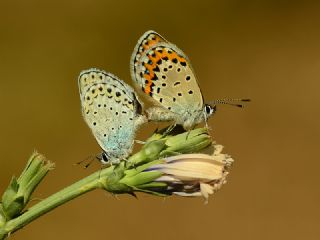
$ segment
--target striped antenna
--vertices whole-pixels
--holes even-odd
[[[215,104],[213,105],[220,104],[224,104],[233,106],[243,108],[244,106],[244,104],[240,102],[249,102],[252,100],[248,99],[241,99],[237,98],[233,99],[226,98],[224,99],[218,99],[213,101],[207,102],[210,104]],[[236,103],[237,102],[239,103]]]
[[[75,163],[74,165],[81,165],[86,162],[87,162],[84,166],[84,168],[88,168],[92,163],[96,158],[97,160],[97,157],[93,155],[91,155],[89,156],[84,159],[80,161]]]

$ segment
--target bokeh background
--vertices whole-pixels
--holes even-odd
[[[245,97],[254,100],[244,109],[220,106],[217,113],[209,122],[215,140],[225,146],[225,151],[234,157],[235,163],[226,185],[205,206],[203,199],[170,197],[165,199],[140,194],[138,200],[126,195],[114,197],[101,191],[94,191],[63,205],[14,234],[10,239],[168,239],[309,239],[319,239],[320,233],[319,143],[320,35],[320,4],[315,1],[239,1],[235,0],[159,1],[87,0],[57,1],[0,1],[0,133],[1,158],[0,163],[0,192],[4,190],[13,174],[19,174],[29,156],[35,148],[56,163],[56,169],[50,173],[34,194],[35,198],[44,198],[98,169],[98,162],[86,170],[72,164],[100,151],[98,146],[81,116],[77,84],[77,76],[81,70],[93,67],[109,70],[131,84],[129,69],[129,59],[136,42],[142,33],[150,29],[156,30],[187,53],[197,74],[206,101],[227,97]],[[148,125],[142,128],[137,138],[143,140],[155,129],[157,125]]]

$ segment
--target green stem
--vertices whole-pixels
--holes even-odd
[[[16,231],[41,216],[55,208],[85,193],[98,188],[103,188],[107,187],[109,183],[108,179],[113,173],[114,167],[111,167],[101,170],[100,170],[77,182],[67,187],[56,193],[36,204],[30,208],[24,213],[20,216],[9,221],[3,226],[0,229],[0,240],[4,239],[10,234]]]
[[[20,195],[16,196],[18,189],[23,193],[28,202],[30,196],[36,186],[52,167],[52,162],[41,167],[47,167],[40,171],[38,168],[39,164],[44,164],[41,155],[34,156],[28,163],[25,171],[19,179],[11,182],[9,189],[5,193],[0,204],[0,240],[4,239],[11,234],[41,216],[59,206],[87,192],[100,188],[115,194],[125,193],[134,194],[134,191],[139,191],[161,196],[168,195],[158,190],[168,186],[164,183],[161,184],[153,181],[161,176],[162,172],[144,172],[148,167],[162,161],[162,158],[180,153],[198,152],[208,146],[212,143],[206,129],[200,128],[189,132],[175,135],[168,135],[164,136],[157,134],[151,137],[139,152],[131,156],[127,162],[123,161],[118,165],[109,167],[98,171],[52,195],[31,207],[21,215],[17,215],[26,207],[21,202]],[[11,210],[12,214],[8,217],[4,214]],[[3,209],[4,203],[6,203],[7,209]],[[159,192],[152,190],[156,188]],[[12,210],[13,206],[17,208]]]

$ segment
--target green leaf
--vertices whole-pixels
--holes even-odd
[[[19,185],[16,178],[13,176],[8,187],[3,194],[2,199],[2,203],[4,208],[7,209],[7,206],[9,206],[11,202],[15,200],[17,193],[19,189]]]
[[[3,205],[3,209],[5,212],[6,216],[10,219],[11,219],[20,214],[24,207],[24,197],[20,195],[21,196],[17,196],[14,200],[9,203],[9,205]]]

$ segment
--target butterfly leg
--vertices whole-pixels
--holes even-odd
[[[209,129],[207,117],[205,120],[205,125],[206,129]]]
[[[135,140],[134,139],[135,142],[142,145],[146,144],[146,142],[145,141]]]
[[[208,115],[207,117],[206,113],[202,113],[204,114],[203,117],[206,129],[207,129],[209,132],[210,128],[208,124]]]
[[[167,128],[163,134],[165,136],[169,135],[171,132],[176,126],[176,124],[173,124],[171,125]]]
[[[150,121],[165,122],[170,121],[174,121],[177,119],[177,115],[174,113],[162,107],[155,106],[157,107],[152,107],[146,110],[148,120]],[[175,123],[168,127],[164,133],[164,135],[168,135],[176,126],[176,123]]]

